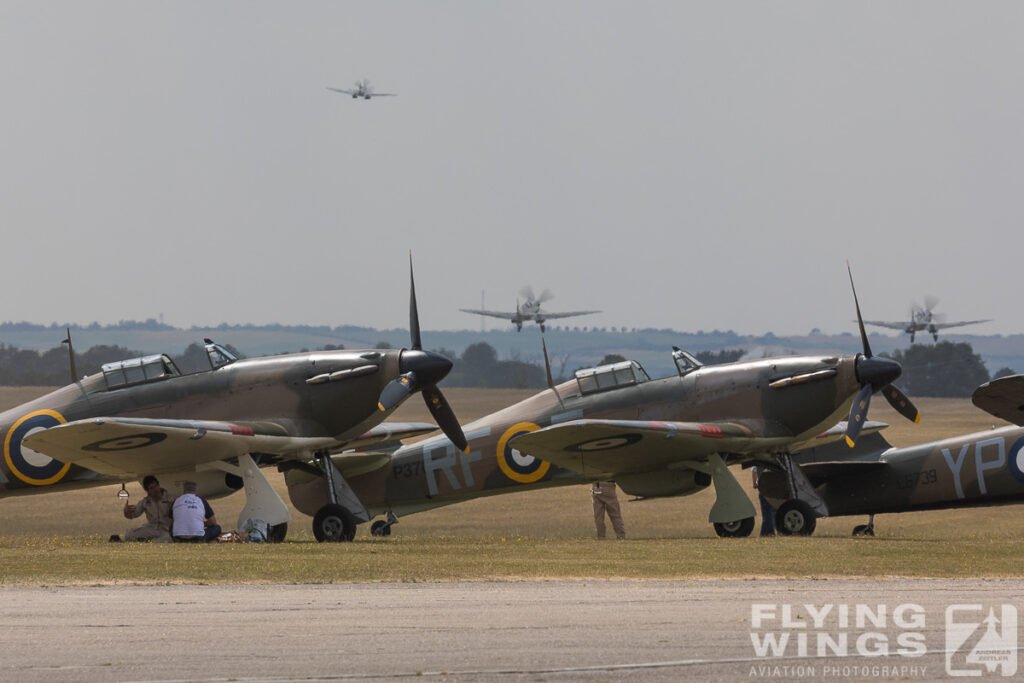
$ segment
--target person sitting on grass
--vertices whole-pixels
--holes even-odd
[[[183,493],[174,502],[172,509],[173,524],[172,529],[173,540],[177,542],[203,542],[215,540],[221,533],[221,528],[217,523],[214,513],[207,501],[196,494],[197,486],[196,482],[186,481],[183,485]]]
[[[123,512],[125,518],[133,519],[145,514],[147,519],[147,523],[139,527],[126,531],[124,541],[140,541],[171,542],[171,513],[172,499],[166,490],[162,488],[156,477],[148,474],[142,481],[143,488],[147,491],[147,495],[138,505],[132,505],[126,502]],[[116,535],[112,535],[109,540],[113,542],[118,542],[122,539]]]

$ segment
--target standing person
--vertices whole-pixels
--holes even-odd
[[[591,489],[596,530],[598,539],[605,539],[606,531],[604,516],[606,511],[611,522],[617,539],[625,539],[625,529],[617,496],[616,484],[612,481],[597,481],[592,483]]]
[[[752,467],[752,476],[753,488],[757,490],[760,504],[762,521],[760,536],[772,536],[776,534],[775,519],[775,509],[763,494],[759,488],[759,470],[757,465]]]
[[[139,527],[125,531],[125,541],[143,541],[166,542],[171,541],[171,511],[172,499],[166,490],[162,488],[156,477],[148,474],[141,483],[148,494],[136,505],[132,505],[126,502],[123,512],[125,519],[133,519],[145,514],[147,519],[147,523]],[[110,541],[121,541],[120,537],[115,535],[110,537]]]
[[[214,540],[221,534],[221,527],[218,525],[212,509],[206,500],[196,494],[197,486],[195,482],[185,481],[183,485],[183,493],[174,502],[172,509],[173,525],[172,530],[173,540],[180,542],[200,542]]]

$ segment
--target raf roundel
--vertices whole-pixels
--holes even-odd
[[[550,468],[550,463],[521,452],[509,446],[508,442],[515,436],[539,430],[539,426],[530,422],[520,422],[509,427],[502,435],[497,444],[497,461],[500,468],[507,477],[515,482],[527,484],[541,480],[547,473]]]
[[[56,411],[45,409],[27,414],[14,423],[8,431],[4,440],[3,449],[4,458],[12,473],[20,480],[30,485],[43,486],[53,484],[61,480],[70,468],[70,463],[66,464],[22,446],[22,440],[31,433],[65,423],[66,419]]]
[[[1016,441],[1010,449],[1008,456],[1007,462],[1009,470],[1013,477],[1020,482],[1024,483],[1024,437]]]

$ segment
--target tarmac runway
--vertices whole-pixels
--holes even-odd
[[[981,668],[991,677],[1017,672],[1019,658],[1018,613],[1024,602],[1024,580],[883,580],[764,580],[488,582],[484,583],[0,588],[0,681],[251,681],[427,678],[433,680],[821,680],[878,679],[931,680]]]

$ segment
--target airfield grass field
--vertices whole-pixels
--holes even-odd
[[[116,485],[88,489],[0,499],[0,585],[94,585],[98,584],[412,582],[497,580],[689,578],[994,577],[1024,577],[1024,516],[1019,505],[877,516],[875,538],[851,538],[850,531],[862,518],[821,519],[813,538],[719,539],[706,519],[714,497],[711,489],[683,498],[628,502],[622,497],[628,540],[594,540],[589,490],[583,485],[482,498],[402,518],[390,538],[371,537],[365,524],[352,544],[317,544],[312,537],[309,518],[294,510],[287,543],[279,544],[230,544],[192,545],[107,543],[109,534],[122,533],[131,524],[121,516]],[[876,396],[870,417],[893,425],[885,432],[890,442],[902,446],[977,431],[1004,424],[975,408],[968,399],[915,399],[924,417],[919,425],[907,423]],[[463,423],[529,396],[533,391],[446,389],[446,394]],[[241,495],[212,501],[220,523],[230,529],[244,502]],[[0,408],[10,407],[46,392],[40,388],[0,388]],[[422,401],[413,396],[394,419],[430,421]],[[280,474],[267,473],[287,501]],[[751,494],[749,473],[733,470]],[[143,494],[135,482],[127,485],[135,501]]]

